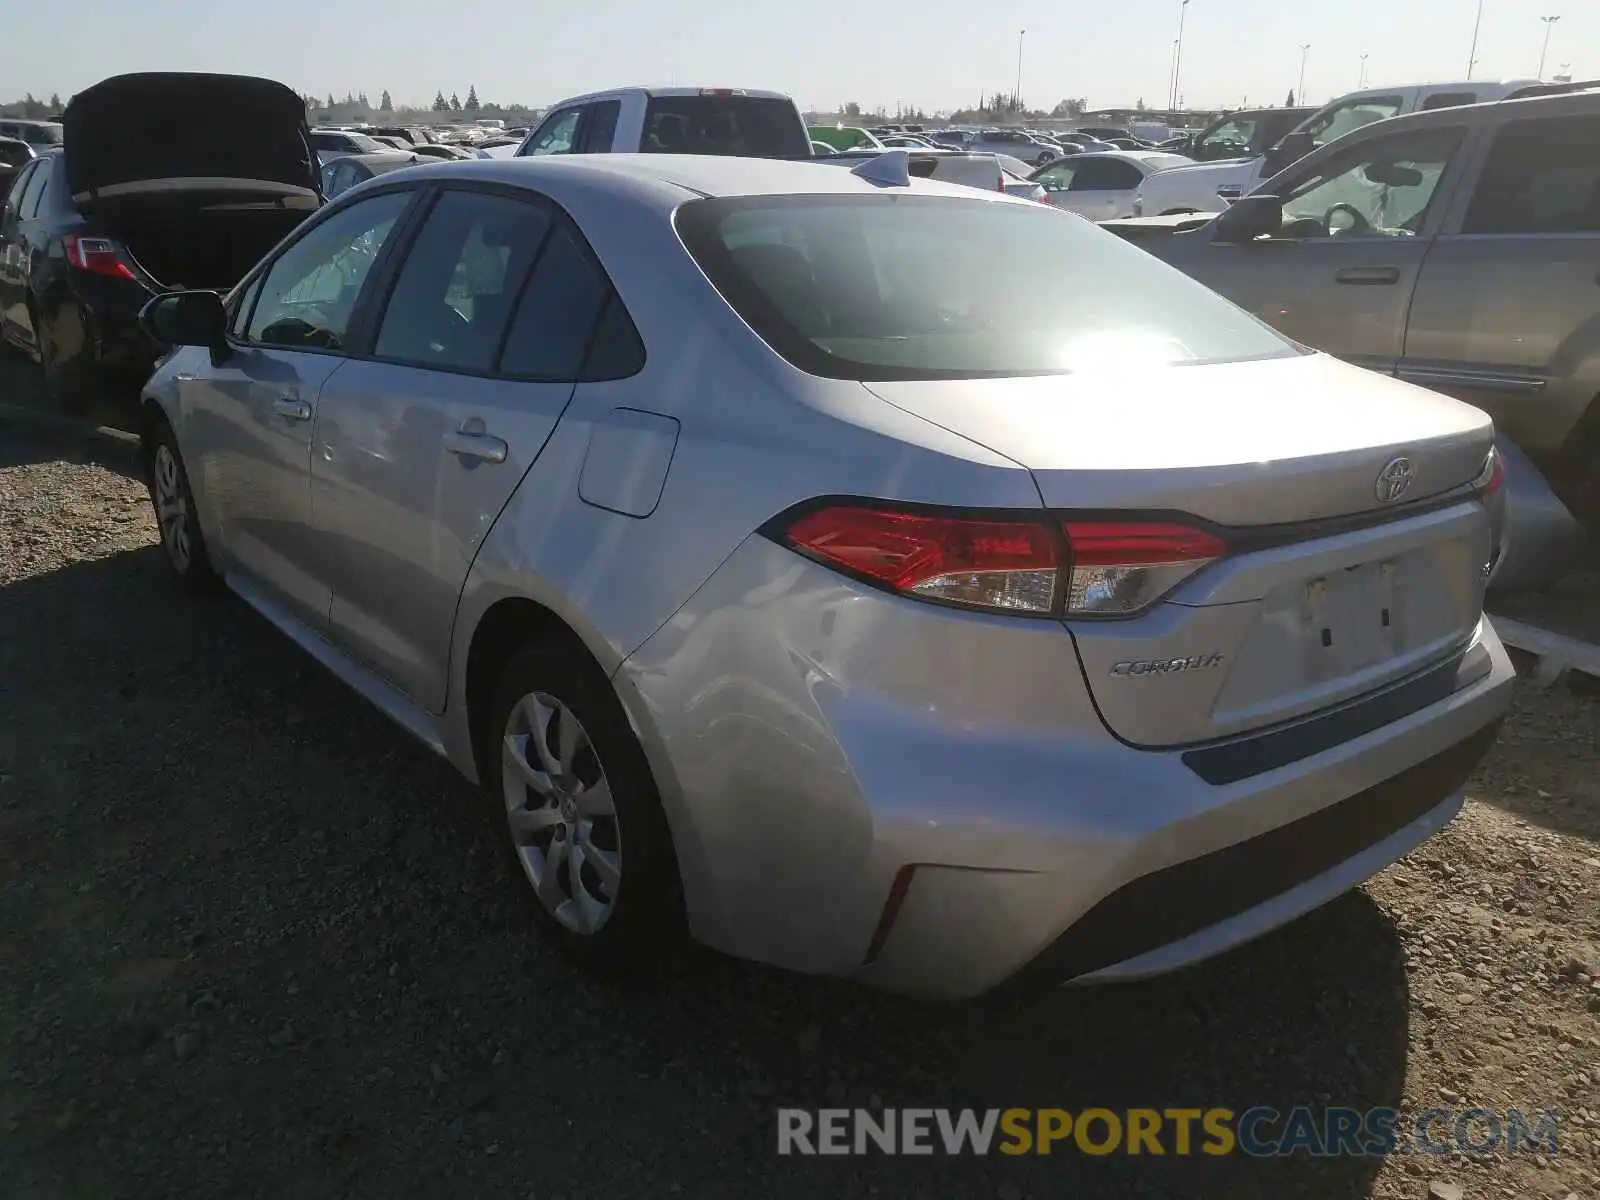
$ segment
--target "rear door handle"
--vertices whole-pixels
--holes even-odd
[[[492,463],[503,463],[508,455],[508,444],[502,439],[482,432],[454,431],[443,435],[443,444],[446,450],[460,457],[476,459]]]
[[[274,401],[273,407],[275,414],[287,420],[298,421],[310,420],[312,413],[312,408],[309,402],[291,397],[280,397]]]
[[[1352,267],[1336,271],[1334,279],[1338,284],[1376,286],[1397,284],[1400,279],[1400,269],[1395,267]]]

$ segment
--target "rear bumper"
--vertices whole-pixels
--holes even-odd
[[[1242,769],[1237,755],[1199,768],[1185,750],[1137,750],[1110,736],[1089,702],[1072,643],[1058,625],[956,612],[880,594],[754,538],[617,675],[656,774],[678,851],[691,927],[701,940],[733,954],[901,991],[952,997],[977,995],[1018,974],[1049,980],[1132,978],[1173,969],[1249,940],[1358,884],[1441,827],[1461,805],[1460,790],[1508,707],[1513,668],[1487,619],[1455,678],[1381,720],[1347,723],[1338,739],[1302,739],[1290,756],[1280,738]]]
[[[77,282],[78,293],[84,312],[92,361],[97,368],[109,370],[136,370],[148,373],[160,355],[162,349],[144,334],[138,323],[139,314],[154,293],[133,281],[109,279]]]

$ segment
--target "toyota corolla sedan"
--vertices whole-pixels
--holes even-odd
[[[166,557],[185,588],[228,587],[392,719],[484,787],[535,921],[560,949],[597,970],[652,966],[686,937],[738,956],[910,992],[966,998],[1013,979],[1055,982],[1139,978],[1207,957],[1293,919],[1364,880],[1449,822],[1507,707],[1512,669],[1480,602],[1496,550],[1498,469],[1490,421],[1471,406],[1313,354],[1119,238],[1032,202],[908,177],[901,152],[850,170],[739,158],[603,155],[419,165],[357,186],[301,225],[230,293],[171,293],[146,309],[146,329],[173,348],[145,388],[144,443]]]

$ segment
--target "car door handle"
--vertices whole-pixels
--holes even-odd
[[[1395,267],[1352,267],[1336,271],[1334,278],[1337,283],[1351,285],[1393,285],[1400,281],[1400,269]]]
[[[280,397],[274,401],[273,408],[275,414],[287,420],[298,421],[310,420],[312,413],[312,408],[309,402],[291,397]]]
[[[453,431],[443,435],[443,444],[446,450],[461,457],[481,460],[491,463],[500,463],[505,461],[508,455],[508,445],[504,440],[486,433],[463,431]]]

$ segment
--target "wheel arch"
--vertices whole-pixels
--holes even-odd
[[[466,645],[456,687],[462,710],[450,725],[458,732],[457,751],[450,755],[459,768],[470,766],[473,781],[481,785],[487,777],[488,755],[495,752],[493,731],[487,726],[499,673],[497,668],[522,646],[538,638],[558,639],[585,655],[607,679],[641,748],[661,803],[677,863],[686,910],[693,928],[702,889],[704,851],[678,779],[642,699],[629,685],[617,654],[601,639],[587,637],[556,609],[524,595],[503,595],[491,602],[476,620]]]

